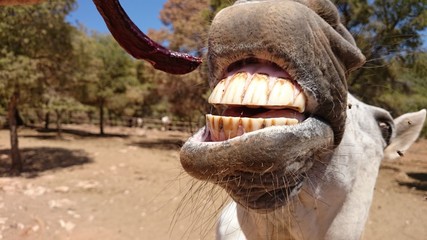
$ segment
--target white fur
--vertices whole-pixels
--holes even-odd
[[[382,136],[375,114],[384,110],[364,104],[353,97],[349,94],[349,103],[352,107],[347,112],[348,116],[344,137],[340,145],[331,153],[329,162],[317,164],[307,173],[308,177],[301,192],[289,202],[286,206],[269,213],[260,213],[242,207],[234,202],[230,203],[223,211],[217,226],[217,240],[251,240],[274,239],[336,239],[355,240],[361,238],[368,215],[380,163],[384,156],[385,141]],[[386,152],[392,152],[396,149],[405,150],[415,141],[419,134],[424,122],[426,110],[415,113],[406,114],[394,120],[396,127],[396,134],[392,139],[391,144],[386,148]]]

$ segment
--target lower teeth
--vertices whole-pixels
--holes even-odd
[[[295,125],[299,123],[297,119],[281,117],[282,118],[257,118],[235,117],[217,116],[209,114],[206,117],[207,126],[210,132],[212,141],[223,141],[239,136],[243,135],[245,133],[251,132],[265,128],[265,127],[276,126]]]

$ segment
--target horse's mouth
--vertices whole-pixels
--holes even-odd
[[[181,151],[181,162],[185,170],[194,177],[216,183],[225,189],[235,201],[245,207],[261,211],[270,211],[286,204],[290,198],[298,194],[303,185],[306,174],[311,168],[316,160],[325,150],[333,146],[333,131],[329,124],[313,116],[313,110],[317,103],[310,98],[299,84],[284,69],[273,63],[266,61],[253,59],[244,63],[240,62],[229,67],[224,73],[223,77],[216,84],[208,101],[219,111],[218,115],[206,114],[206,126],[186,142]]]
[[[219,81],[213,90],[209,98],[209,103],[217,109],[218,115],[206,114],[206,125],[210,134],[206,141],[223,141],[240,136],[246,133],[251,132],[273,126],[290,126],[298,124],[304,121],[307,117],[308,113],[306,112],[307,98],[301,87],[286,71],[275,64],[267,61],[250,59],[250,60],[240,61],[230,66],[223,79]]]

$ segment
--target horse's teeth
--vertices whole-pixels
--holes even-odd
[[[289,118],[288,120],[287,118],[287,125],[295,125],[299,123],[300,122],[296,119]]]
[[[292,120],[294,119],[282,118],[275,118],[275,123],[273,124],[277,126],[288,125],[288,120]]]
[[[245,132],[250,132],[258,130],[263,128],[263,119],[261,118],[253,118],[255,119],[249,118],[241,118],[241,121]]]
[[[272,118],[268,119],[265,119],[265,126],[267,127],[274,126],[275,122],[274,119],[270,119]]]
[[[239,105],[242,103],[242,99],[244,95],[245,91],[244,87],[246,83],[246,79],[248,78],[248,74],[246,73],[238,73],[232,77],[229,81],[225,90],[224,94],[221,101],[228,104]]]
[[[268,80],[269,80],[268,76],[263,74],[255,74],[251,80],[250,84],[249,84],[248,88],[244,94],[244,97],[242,103],[244,105],[255,105],[260,106],[267,105],[267,99],[269,90],[268,86],[269,82]]]
[[[294,85],[289,81],[283,79],[279,79],[273,86],[269,96],[268,102],[267,106],[292,106],[293,102],[294,90]]]
[[[295,99],[293,105],[299,112],[303,112],[305,111],[306,99],[305,95],[302,92],[298,94]]]
[[[220,118],[216,118],[211,116],[213,115],[208,115],[206,116],[207,122],[207,126],[211,134],[213,140],[214,139],[219,139],[219,130],[220,130],[219,126],[219,122]]]
[[[293,125],[298,124],[299,121],[297,119],[287,118],[265,118],[267,119],[259,118],[248,118],[217,116],[209,114],[206,117],[207,126],[209,130],[213,141],[224,141],[242,135],[242,134],[262,129],[266,127],[275,126]]]
[[[209,98],[209,103],[213,105],[242,105],[253,108],[262,107],[270,109],[278,109],[291,108],[299,111],[300,112],[304,112],[306,103],[306,98],[303,92],[291,81],[286,79],[274,77],[270,77],[267,75],[258,73],[252,74],[240,72],[220,81],[213,90]]]
[[[223,96],[225,91],[225,80],[221,80],[214,89],[210,96],[208,101],[211,103],[217,103],[221,102]]]
[[[240,119],[239,118],[229,117],[222,117],[223,121],[223,131],[224,129],[225,138],[228,139],[237,136],[238,132],[238,128]]]

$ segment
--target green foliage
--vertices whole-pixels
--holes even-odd
[[[379,97],[384,93],[390,90],[389,85],[396,81],[396,75],[392,75],[391,62],[396,58],[409,58],[419,51],[422,44],[421,31],[427,28],[427,0],[399,0],[387,1],[377,0],[373,1],[361,0],[352,0],[348,1],[336,0],[336,3],[340,11],[345,25],[352,33],[358,45],[367,58],[367,62],[364,67],[352,74],[349,79],[349,85],[350,91],[362,98],[365,101],[372,104],[381,104]]]
[[[77,33],[73,43],[76,53],[75,71],[79,74],[75,76],[78,80],[77,84],[78,88],[74,93],[77,99],[86,104],[97,105],[102,102],[107,104],[114,95],[126,93],[131,86],[138,84],[134,62],[109,35],[102,35],[96,34],[89,36],[82,31]]]
[[[190,52],[195,55],[199,56],[203,56],[203,49],[206,45],[206,35],[209,25],[202,12],[208,8],[209,0],[190,1],[180,0],[168,0],[165,4],[163,9],[160,14],[160,19],[168,28],[161,31],[154,31],[151,35],[155,33],[160,36],[153,37],[162,42],[167,41],[170,49],[186,52]]]
[[[136,64],[137,78],[140,84],[138,88],[132,88],[130,94],[135,101],[138,107],[135,108],[135,116],[142,117],[155,117],[159,118],[164,115],[167,111],[166,105],[162,99],[163,98],[160,94],[159,89],[159,84],[156,83],[157,80],[163,78],[162,76],[166,77],[164,73],[154,70],[151,65],[147,63],[139,60]]]
[[[37,108],[37,103],[41,101],[40,97],[47,92],[62,92],[68,71],[68,55],[71,51],[69,43],[71,26],[65,22],[65,16],[73,8],[74,0],[60,0],[56,1],[48,1],[43,4],[24,7],[0,7],[0,73],[1,83],[0,90],[5,96],[8,115],[8,123],[10,131],[12,167],[10,171],[18,173],[22,170],[22,163],[19,151],[17,129],[18,125],[19,107],[22,103],[33,104]]]
[[[28,67],[17,67],[11,71],[21,76],[15,78],[14,82],[18,83],[24,81],[25,83],[19,85],[19,104],[25,104],[30,105],[35,108],[39,108],[46,104],[52,94],[56,93],[61,94],[66,94],[68,88],[72,88],[69,83],[71,83],[72,71],[70,64],[73,60],[70,56],[72,54],[71,39],[71,35],[73,28],[65,20],[65,16],[74,8],[74,0],[60,0],[56,1],[48,1],[42,4],[29,6],[11,7],[0,7],[0,44],[2,51],[1,57],[5,62],[10,56],[26,60],[31,63]],[[3,86],[3,91],[12,92],[16,89],[16,84],[8,84]],[[7,77],[2,77],[1,81],[9,81]],[[24,77],[22,71],[27,71]]]
[[[55,52],[56,56],[61,55],[61,51],[68,47],[66,40],[69,36],[68,28],[71,28],[65,21],[65,17],[74,7],[74,0],[58,0],[56,1],[46,1],[45,3],[37,5],[13,7],[0,7],[0,19],[3,19],[0,23],[0,40],[1,46],[18,55],[24,55],[39,58],[52,57],[45,54]]]
[[[137,85],[136,71],[135,70],[134,62],[127,53],[126,54],[110,35],[95,35],[94,37],[97,44],[96,56],[101,63],[101,67],[98,71],[98,80],[95,84],[95,90],[91,95],[95,96],[97,102],[105,102],[109,106],[113,106],[119,104],[121,101],[121,106],[125,105],[127,91],[133,86]]]
[[[366,65],[351,75],[348,82],[350,91],[365,102],[383,107],[391,111],[394,117],[409,111],[416,111],[427,106],[426,70],[427,68],[426,53],[421,50],[423,39],[420,34],[427,28],[427,0],[394,0],[390,1],[376,0],[372,1],[362,0],[335,0],[341,14],[345,25],[352,33],[358,45],[367,58]]]
[[[384,91],[379,97],[379,101],[390,110],[395,117],[408,112],[420,111],[419,110],[427,107],[427,83],[426,79],[427,69],[427,53],[421,52],[411,57],[410,62],[406,59],[397,58],[392,60],[390,68],[394,81],[390,82],[387,87],[387,91]],[[426,122],[423,132],[423,136],[427,136],[427,124]]]
[[[228,0],[210,0],[209,3],[209,8],[203,12],[204,15],[208,21],[211,21],[218,12],[223,9],[233,4],[234,1]]]
[[[0,98],[5,106],[7,105],[6,101],[8,101],[13,93],[18,92],[22,99],[22,93],[24,89],[30,89],[34,87],[34,84],[39,75],[36,70],[38,61],[21,55],[17,56],[10,52],[6,52],[6,50],[2,50],[0,53]]]
[[[135,100],[136,91],[139,87],[139,83],[136,74],[135,62],[130,57],[114,40],[110,35],[102,35],[94,33],[90,38],[82,30],[74,40],[74,45],[78,53],[77,60],[75,67],[81,70],[79,76],[78,88],[74,92],[74,96],[81,102],[98,108],[100,112],[101,125],[103,124],[104,110],[108,110],[110,114],[123,115],[124,113],[132,115],[135,111],[127,107]],[[100,126],[100,132],[103,133],[103,126]],[[131,89],[133,90],[131,95]]]

